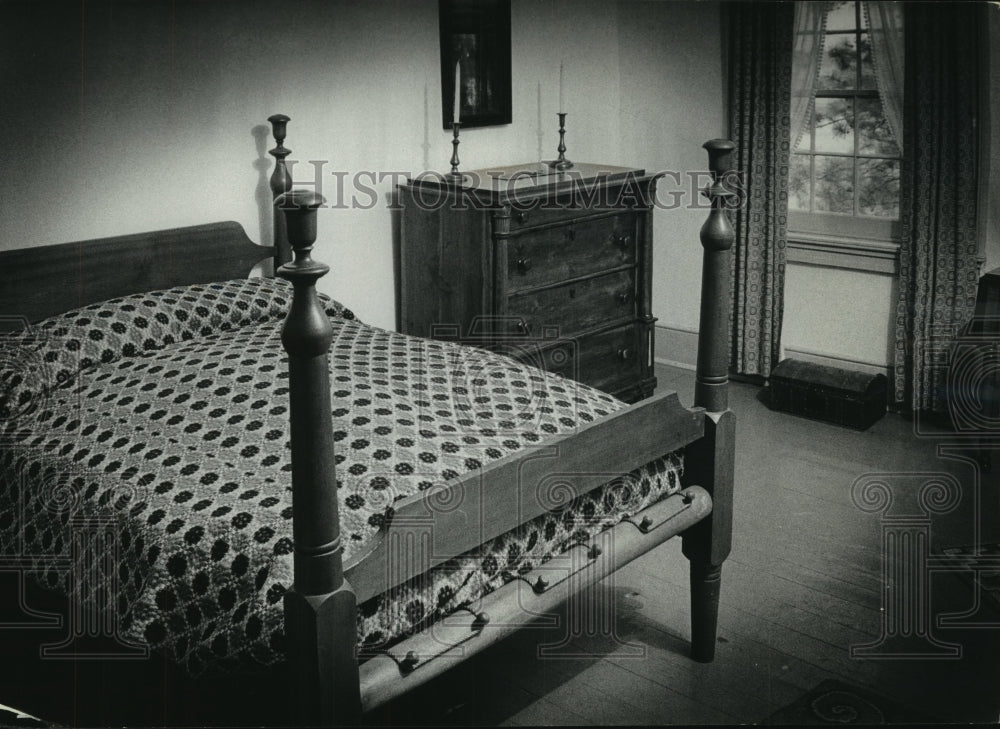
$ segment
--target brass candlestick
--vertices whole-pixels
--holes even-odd
[[[460,126],[460,122],[452,122],[453,132],[453,138],[452,142],[453,148],[453,153],[450,161],[451,165],[451,176],[458,178],[462,178],[462,173],[459,172],[458,167],[459,163],[458,148],[460,142],[459,138]]]
[[[567,114],[564,112],[557,112],[559,119],[559,144],[557,148],[559,154],[558,159],[547,162],[548,166],[560,171],[572,168],[574,166],[572,162],[565,157],[566,148],[565,141],[565,119]]]

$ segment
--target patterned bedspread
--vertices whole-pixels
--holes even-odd
[[[113,611],[121,636],[163,651],[193,673],[232,669],[247,662],[274,663],[283,653],[281,598],[292,577],[290,462],[287,432],[287,367],[279,336],[292,289],[282,280],[254,279],[148,293],[95,305],[42,322],[25,334],[0,339],[0,556],[32,560],[38,578],[94,608]],[[347,559],[391,519],[394,501],[538,443],[547,434],[564,433],[624,406],[609,395],[481,350],[403,336],[365,325],[338,303],[325,302],[335,333],[330,360],[338,484]],[[374,651],[485,595],[547,558],[679,488],[680,456],[670,455],[543,516],[359,608],[358,641]],[[81,579],[82,565],[113,564],[97,579]],[[87,550],[112,551],[110,562]]]

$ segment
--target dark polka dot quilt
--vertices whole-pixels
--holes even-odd
[[[39,580],[69,592],[91,610],[112,611],[120,636],[162,651],[195,674],[245,668],[247,663],[271,664],[283,655],[281,596],[292,580],[290,465],[287,420],[288,375],[279,333],[292,291],[282,280],[252,279],[163,291],[106,302],[47,320],[20,335],[0,339],[0,557],[33,555]],[[477,349],[404,336],[364,325],[338,303],[323,299],[334,329],[330,368],[342,527],[348,559],[390,519],[394,502],[624,407],[607,394]],[[498,538],[360,606],[357,636],[367,652],[376,651],[462,606],[473,606],[485,595],[577,541],[582,541],[680,487],[681,456],[671,454]],[[111,565],[97,579],[65,566],[75,538],[80,562]],[[113,552],[113,559],[100,560],[87,549]]]

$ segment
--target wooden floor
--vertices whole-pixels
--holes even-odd
[[[875,642],[883,633],[882,516],[862,511],[851,499],[851,485],[863,474],[880,474],[893,487],[899,514],[914,509],[916,489],[933,473],[951,474],[961,489],[961,501],[951,513],[930,520],[931,550],[974,543],[976,465],[957,453],[939,450],[951,442],[942,435],[917,437],[913,423],[891,414],[863,433],[767,410],[756,386],[733,384],[731,399],[738,421],[734,547],[724,568],[719,643],[715,663],[701,665],[687,658],[689,618],[686,562],[675,539],[631,563],[602,587],[616,626],[613,634],[575,637],[566,648],[566,658],[538,657],[538,644],[559,642],[565,632],[556,628],[524,632],[371,719],[380,723],[468,723],[481,725],[594,724],[723,724],[758,723],[826,678],[837,678],[904,703],[942,721],[997,722],[1000,712],[1000,612],[982,614],[994,626],[975,629],[929,627],[932,639],[960,646],[959,658],[915,658],[912,644],[899,651],[906,657],[874,659],[851,658],[851,646]],[[974,593],[957,574],[944,572],[931,576],[930,617],[970,609]],[[985,473],[980,487],[980,542],[1000,541],[996,481]],[[659,367],[660,388],[677,389],[684,402],[692,402],[693,372]]]
[[[634,561],[603,584],[597,594],[614,628],[575,636],[553,654],[539,657],[540,644],[558,645],[566,635],[561,628],[528,629],[367,718],[375,725],[733,724],[758,723],[826,678],[836,678],[884,695],[944,721],[996,722],[1000,716],[1000,613],[982,614],[993,626],[976,629],[938,628],[931,620],[941,613],[968,611],[974,598],[969,586],[954,572],[932,575],[929,626],[933,638],[960,646],[961,656],[949,659],[914,658],[911,645],[903,657],[877,660],[852,658],[850,647],[875,642],[883,632],[883,597],[892,598],[883,583],[882,517],[864,512],[851,501],[851,485],[863,474],[878,474],[895,491],[897,514],[914,510],[916,489],[936,473],[949,474],[960,487],[961,501],[953,511],[929,521],[932,551],[951,546],[1000,540],[997,484],[986,475],[976,489],[977,466],[957,452],[944,452],[944,435],[916,437],[913,424],[892,414],[862,433],[770,411],[759,399],[760,388],[734,383],[730,400],[738,419],[734,547],[724,568],[718,654],[713,664],[697,664],[687,657],[689,630],[687,565],[676,539]],[[227,725],[260,724],[283,703],[280,687],[250,687],[238,680],[217,694],[247,696],[239,716],[226,711]],[[69,723],[79,723],[79,695],[113,695],[120,681],[104,676],[79,689],[71,705],[48,716]],[[173,689],[165,679],[150,686],[147,699],[136,694],[136,703],[150,703],[150,717],[164,717],[168,708],[158,703],[184,703],[186,689]],[[13,675],[0,680],[12,702],[19,684],[33,701],[19,706],[42,713],[48,703],[33,677]],[[692,400],[693,372],[659,367],[660,388],[678,390],[684,403]],[[84,723],[102,725],[112,721],[114,707],[101,714]]]

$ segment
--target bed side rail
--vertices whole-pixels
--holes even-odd
[[[360,602],[375,596],[542,514],[568,504],[572,499],[700,438],[704,431],[704,410],[684,408],[673,391],[644,400],[587,425],[570,434],[551,437],[530,450],[517,452],[461,477],[444,482],[395,504],[393,517],[368,550],[354,556],[345,566],[345,573]]]
[[[569,614],[591,615],[587,601],[599,600],[601,596],[592,586],[631,561],[705,518],[712,509],[712,500],[702,488],[694,485],[655,503],[596,536],[588,544],[578,544],[504,585],[475,603],[475,607],[457,611],[445,619],[375,655],[360,666],[361,703],[365,711],[381,705],[426,682],[540,618],[552,617],[558,606],[577,594],[578,607],[569,609]],[[565,644],[556,642],[538,647],[540,656],[566,657]],[[564,641],[576,630],[565,623]]]

